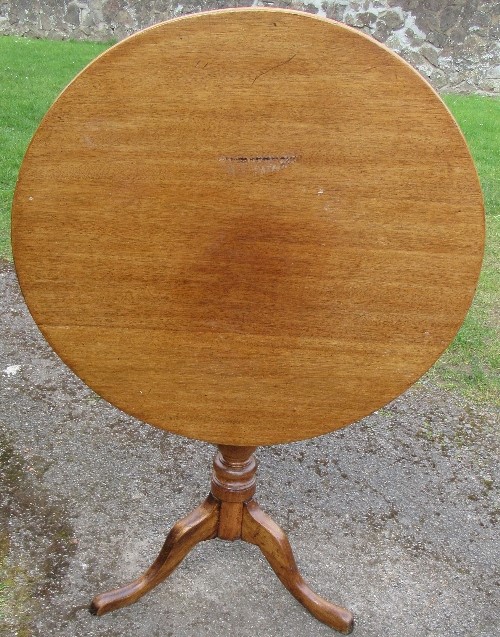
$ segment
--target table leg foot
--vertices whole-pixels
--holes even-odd
[[[187,516],[176,523],[171,530],[156,560],[144,574],[129,584],[117,589],[97,595],[92,601],[90,608],[91,613],[99,616],[119,608],[132,604],[166,578],[175,569],[194,546],[200,542],[215,537],[217,533],[219,517],[219,501],[210,495],[204,502]]]
[[[288,540],[282,529],[266,514],[262,510],[256,502],[252,500],[244,504],[242,527],[242,539],[259,547],[280,580],[293,596],[313,615],[319,620],[337,631],[348,634],[352,631],[354,624],[354,616],[350,611],[327,601],[312,591],[303,579],[299,572]]]

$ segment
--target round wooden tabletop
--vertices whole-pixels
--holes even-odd
[[[39,127],[22,164],[13,207],[13,248],[20,284],[35,321],[58,354],[95,391],[122,410],[162,429],[211,442],[238,445],[270,444],[307,438],[340,428],[372,412],[403,392],[433,364],[455,335],[471,302],[481,264],[484,238],[482,198],[477,176],[463,137],[440,98],[409,65],[376,41],[346,26],[298,12],[266,9],[214,11],[176,19],[142,31],[108,50],[83,71],[58,98]]]

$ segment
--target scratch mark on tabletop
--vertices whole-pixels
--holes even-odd
[[[290,163],[296,160],[296,156],[292,155],[286,155],[282,156],[263,156],[249,157],[245,156],[227,157],[221,157],[220,160],[223,161],[249,162],[275,161]]]
[[[292,164],[298,159],[298,155],[288,154],[286,155],[271,155],[249,156],[242,155],[240,156],[225,156],[219,157],[219,161],[225,164],[228,173],[233,175],[242,174],[240,175],[251,173],[258,175],[262,175],[267,174],[281,170]]]
[[[298,53],[294,53],[294,54],[285,60],[267,69],[261,72],[256,76],[252,82],[252,85],[254,85],[256,81],[264,75],[288,63],[293,60],[293,59],[297,54]]]

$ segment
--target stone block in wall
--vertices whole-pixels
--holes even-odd
[[[331,2],[327,2],[325,5],[325,16],[331,19],[337,20],[343,22],[346,11],[346,7],[347,3]]]
[[[459,45],[463,43],[467,35],[467,31],[463,25],[459,24],[449,31],[448,36],[450,45]]]
[[[419,51],[402,51],[402,56],[415,68],[419,67],[423,67],[425,63],[425,60],[422,55]]]
[[[55,28],[56,24],[56,22],[53,18],[53,17],[46,13],[42,13],[40,17],[40,23],[42,32],[45,33],[51,32]]]
[[[421,46],[426,40],[421,34],[421,32],[418,32],[413,28],[410,27],[405,29],[404,34],[411,48],[415,48]]]
[[[424,0],[422,4],[424,9],[425,9],[430,12],[435,13],[440,11],[446,3],[441,0]]]
[[[422,46],[420,50],[421,55],[431,64],[435,67],[439,67],[439,50],[427,44]]]
[[[404,26],[404,20],[402,16],[402,13],[394,10],[387,10],[389,11],[384,11],[379,14],[379,19],[387,28],[390,32],[398,30]]]
[[[474,13],[468,22],[469,29],[474,32],[484,37],[488,37],[488,30],[491,23],[491,16],[486,13],[482,11],[478,11]]]
[[[447,79],[446,74],[442,71],[438,69],[433,69],[430,74],[429,79],[435,89],[440,90],[444,88],[447,84]]]
[[[447,31],[457,24],[463,12],[463,8],[458,6],[451,6],[441,11],[439,18],[440,21],[439,26],[442,33]]]
[[[415,16],[415,22],[417,27],[425,33],[428,33],[434,31],[439,31],[440,26],[439,23],[439,14],[429,11],[424,11]]]
[[[465,4],[463,10],[463,15],[464,19],[468,19],[477,11],[479,4],[479,0],[468,0]]]
[[[80,26],[80,8],[77,2],[70,2],[67,6],[65,16],[65,21],[69,24],[75,26]]]
[[[367,26],[369,27],[375,24],[377,17],[375,13],[368,11],[367,12],[363,12],[359,14],[358,15],[358,19],[362,27],[363,26]]]
[[[115,24],[119,18],[120,12],[124,10],[125,6],[125,0],[105,0],[102,6],[102,13],[104,22],[108,24]]]
[[[404,11],[412,11],[419,8],[418,7],[422,0],[387,0],[387,6],[392,7],[396,7],[400,8]]]
[[[433,45],[438,48],[442,48],[446,46],[448,40],[446,35],[438,31],[432,31],[427,34],[426,40]]]
[[[349,11],[345,13],[342,21],[346,24],[353,27],[357,27],[359,28],[363,26],[362,22],[358,19],[358,15],[354,12]]]
[[[500,23],[497,23],[497,24],[490,27],[488,37],[489,41],[493,41],[499,43],[500,41]]]
[[[477,34],[473,33],[466,36],[464,43],[464,49],[470,53],[478,52],[481,53],[485,53],[488,47],[488,43],[486,39]]]

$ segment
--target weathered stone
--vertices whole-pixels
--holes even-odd
[[[77,27],[80,23],[80,8],[76,2],[70,2],[67,7],[65,17],[65,21],[69,24]]]
[[[358,19],[362,27],[363,26],[369,26],[373,25],[376,21],[377,20],[377,16],[372,12],[363,12],[358,15]]]
[[[422,45],[425,41],[426,40],[419,35],[411,28],[407,28],[405,31],[405,34],[411,46],[414,47]]]
[[[447,37],[442,33],[438,31],[431,31],[427,36],[427,41],[436,47],[442,48],[446,45],[447,41]]]
[[[303,9],[305,11],[312,14],[317,14],[319,10],[319,7],[314,4],[310,3],[308,4],[304,4]]]
[[[441,12],[440,19],[440,29],[445,32],[453,26],[456,25],[459,19],[462,12],[462,8],[457,6],[448,7]]]
[[[474,91],[474,84],[468,80],[465,80],[454,87],[454,91],[458,93],[462,93],[465,94],[470,93]]]
[[[463,24],[469,28],[482,28],[487,29],[490,25],[492,21],[490,16],[483,12],[478,11],[473,14],[465,19],[464,18]]]
[[[169,0],[156,0],[152,6],[153,6],[154,10],[155,11],[159,13],[172,13],[172,2]],[[145,5],[152,4],[149,2],[144,2]]]
[[[455,50],[450,46],[450,42],[445,47],[440,50],[439,67],[444,70],[447,71],[450,65],[446,61],[452,59],[455,55]]]
[[[463,18],[465,19],[469,19],[476,12],[478,8],[479,2],[478,0],[468,0],[468,2],[464,5],[463,14]]]
[[[386,46],[387,46],[392,50],[400,54],[401,54],[403,48],[402,43],[400,39],[397,35],[393,34],[385,41]]]
[[[133,29],[128,29],[123,25],[119,24],[121,25],[119,25],[113,29],[113,37],[115,37],[119,39],[122,39],[133,33]]]
[[[488,73],[486,77],[490,79],[500,80],[500,63],[496,66],[491,68]]]
[[[453,28],[448,34],[449,40],[451,44],[462,44],[464,41],[467,34],[466,29],[460,25]]]
[[[345,12],[345,5],[340,5],[336,2],[335,4],[326,6],[325,13],[326,17],[334,20],[343,21],[344,16]]]
[[[443,0],[424,0],[422,4],[424,8],[432,12],[437,12],[443,8]]]
[[[464,48],[469,51],[477,51],[482,52],[487,47],[487,43],[485,39],[476,34],[472,34],[467,36],[464,42]]]
[[[421,67],[425,62],[425,60],[419,51],[404,51],[402,54],[405,59],[413,66],[417,68]]]
[[[384,22],[380,21],[376,22],[376,27],[373,33],[374,38],[381,42],[385,42],[388,38],[390,34],[390,30]]]
[[[52,26],[52,24],[50,18],[47,14],[43,13],[40,16],[40,27],[42,32],[45,33],[51,30]]]
[[[489,33],[489,29],[486,27],[482,27],[474,26],[470,28],[470,32],[475,34],[483,38],[488,38]]]
[[[498,24],[490,28],[489,33],[489,41],[492,42],[496,42],[496,43],[500,42],[500,24]]]
[[[92,12],[88,11],[81,19],[80,27],[83,33],[89,36],[92,32],[92,28],[96,26],[95,16]]]
[[[41,37],[41,33],[39,29],[35,27],[27,27],[23,35],[27,37],[35,39],[39,39]]]
[[[359,13],[362,9],[362,3],[356,0],[351,0],[350,5],[349,5],[352,10],[357,13]]]
[[[439,55],[438,51],[433,47],[428,45],[424,45],[420,50],[421,53],[433,66],[438,67],[439,65]]]
[[[427,12],[418,13],[415,17],[415,22],[419,29],[426,33],[433,31],[439,31],[439,16],[437,13],[426,11]]]
[[[500,79],[491,79],[487,78],[478,82],[477,86],[483,91],[489,93],[500,94]]]
[[[122,26],[125,27],[132,27],[134,23],[133,19],[129,12],[125,10],[122,10],[117,13],[116,21]]]
[[[386,11],[380,14],[380,19],[386,26],[388,30],[392,31],[400,29],[404,26],[404,20],[399,12],[390,10],[391,11]]]
[[[356,13],[349,12],[344,15],[343,22],[349,26],[358,27],[358,28],[364,26],[363,24]]]
[[[88,7],[92,14],[96,16],[96,19],[100,19],[101,23],[102,21],[102,7],[103,3],[102,0],[89,0]]]
[[[108,23],[112,23],[116,22],[119,12],[124,9],[125,0],[106,0],[103,5],[103,13],[104,21]]]
[[[445,73],[442,71],[436,69],[432,71],[429,79],[434,87],[439,90],[443,88],[447,83],[447,79]]]

